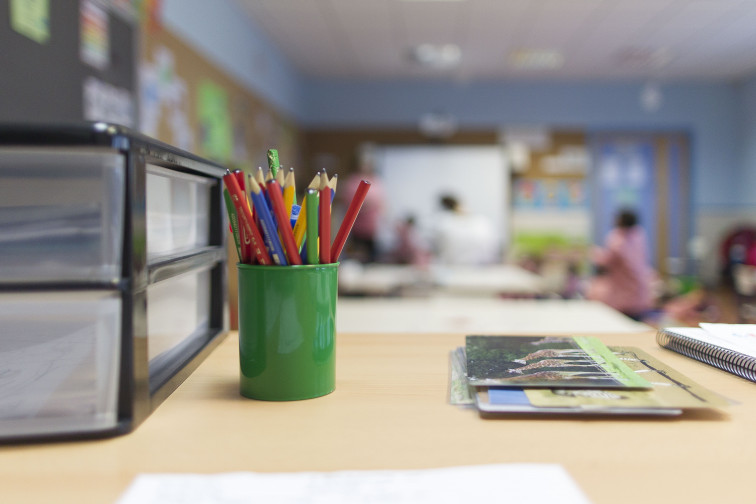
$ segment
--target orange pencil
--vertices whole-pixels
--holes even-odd
[[[331,256],[331,248],[330,244],[331,234],[330,226],[331,210],[331,191],[325,168],[321,174],[319,202],[319,220],[318,224],[319,232],[319,252],[320,262],[324,264],[328,262]]]
[[[353,196],[341,225],[337,233],[333,243],[331,261],[333,263],[337,262],[344,245],[357,217],[363,203],[370,188],[371,184],[368,180],[362,180],[359,184]]]

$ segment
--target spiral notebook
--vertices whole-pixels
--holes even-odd
[[[657,333],[657,343],[661,346],[747,379],[756,382],[756,324],[717,324],[703,323],[698,327],[670,327],[660,329]]]

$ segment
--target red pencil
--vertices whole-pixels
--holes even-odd
[[[268,192],[273,208],[273,212],[278,224],[278,230],[282,240],[287,258],[291,265],[303,265],[302,261],[297,249],[292,230],[290,220],[285,208],[280,185],[277,180],[274,178],[267,182],[269,190]]]
[[[242,227],[240,230],[242,240],[241,241],[240,246],[243,251],[242,256],[247,259],[242,260],[243,263],[254,263],[256,258],[253,249],[252,244],[250,239],[246,238],[246,232]],[[240,170],[237,169],[232,172],[244,196],[244,200],[247,206],[249,206],[252,210],[247,194],[244,173]],[[253,214],[255,213],[251,210]]]
[[[336,235],[332,248],[331,262],[336,263],[342,250],[348,236],[352,228],[371,185],[368,180],[362,180],[359,184],[353,196],[341,225]]]
[[[319,217],[318,221],[319,235],[319,250],[320,262],[323,264],[330,262],[331,252],[330,240],[331,230],[330,222],[331,206],[331,190],[325,168],[321,174],[319,202]]]
[[[244,230],[245,238],[243,238],[251,244],[257,261],[262,265],[271,265],[271,260],[258,229],[254,224],[252,215],[244,194],[239,186],[235,177],[231,172],[227,171],[223,178],[232,200],[237,211],[240,229]]]

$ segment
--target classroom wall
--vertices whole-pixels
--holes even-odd
[[[308,79],[296,72],[232,0],[220,0],[210,3],[199,0],[164,0],[164,24],[284,112],[290,115],[307,129],[347,127],[375,128],[382,127],[406,128],[415,126],[421,114],[429,112],[446,112],[456,117],[462,128],[496,128],[508,125],[539,125],[583,128],[587,130],[629,129],[634,130],[680,130],[689,132],[692,138],[693,206],[698,209],[729,207],[756,204],[756,192],[742,187],[756,188],[756,175],[747,174],[743,167],[744,159],[756,159],[756,147],[743,154],[743,138],[739,130],[745,123],[750,129],[749,136],[756,136],[756,111],[747,110],[745,118],[740,115],[746,102],[756,101],[756,79],[745,86],[718,82],[662,83],[663,103],[658,111],[649,114],[640,106],[640,95],[644,82],[618,83],[585,83],[493,82],[436,84],[419,82],[331,81]],[[742,189],[733,193],[733,183]]]
[[[273,105],[283,114],[298,120],[300,111],[304,109],[304,84],[301,78],[276,47],[269,42],[237,3],[232,0],[162,0],[162,18],[163,25],[233,77]]]
[[[344,127],[348,125],[365,125],[416,124],[421,114],[432,111],[442,111],[456,117],[461,127],[502,127],[508,125],[545,125],[550,127],[581,128],[588,132],[610,130],[673,130],[689,132],[693,140],[692,166],[693,178],[693,200],[696,207],[704,207],[734,204],[731,183],[741,178],[737,117],[739,103],[736,85],[707,83],[673,84],[663,86],[664,100],[661,109],[654,113],[645,112],[640,105],[639,98],[643,83],[484,83],[461,85],[412,83],[369,83],[321,81],[308,84],[306,120],[308,127]]]
[[[727,230],[744,222],[756,221],[756,123],[756,74],[743,82],[662,82],[663,103],[656,112],[648,112],[640,105],[640,95],[645,82],[490,82],[437,84],[421,82],[330,81],[310,79],[297,73],[232,0],[217,0],[211,3],[198,0],[164,0],[165,25],[299,123],[301,127],[310,131],[354,128],[382,130],[415,128],[422,113],[441,112],[454,115],[462,129],[499,129],[503,127],[532,125],[583,130],[588,134],[606,131],[671,131],[689,133],[691,141],[691,211],[694,215],[692,232],[706,243],[704,277],[714,282],[719,266],[716,255],[717,242]]]
[[[743,182],[740,188],[740,199],[744,202],[751,205],[756,205],[756,74],[743,83],[740,90],[741,98],[741,120],[739,125],[742,133],[741,135],[742,149],[741,167],[743,176]]]

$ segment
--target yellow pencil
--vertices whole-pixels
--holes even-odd
[[[296,202],[296,191],[294,171],[293,168],[290,168],[284,182],[283,187],[283,197],[284,205],[288,215],[291,216],[292,207]]]
[[[338,174],[334,174],[329,182],[329,186],[331,190],[332,194],[332,199],[335,194],[337,186],[338,180]]]
[[[300,251],[305,239],[307,222],[307,197],[303,201],[299,216],[293,230],[296,246]],[[319,171],[308,187],[308,189],[319,189],[320,179],[320,173]]]
[[[263,167],[258,167],[257,171],[255,175],[256,177],[256,181],[261,187],[265,187],[265,181],[266,183],[264,172],[262,168]]]

